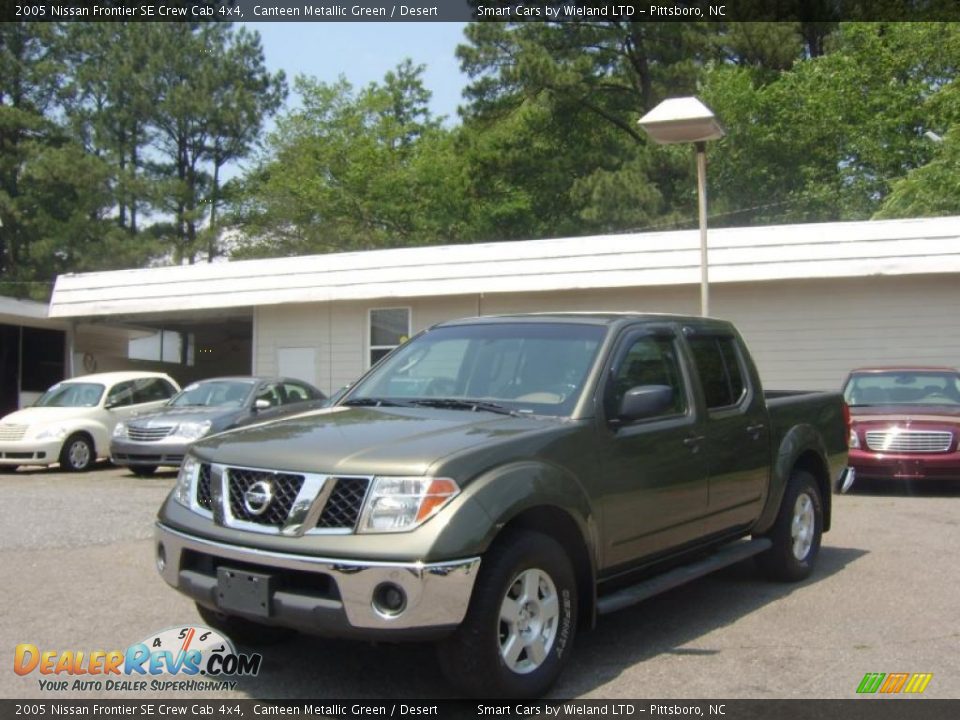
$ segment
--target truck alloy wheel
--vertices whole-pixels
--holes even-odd
[[[819,487],[813,475],[806,471],[796,470],[791,476],[783,498],[778,516],[772,529],[766,535],[773,543],[771,548],[757,556],[757,562],[763,573],[772,579],[784,581],[797,581],[808,577],[812,571],[821,543],[823,520],[822,502]]]
[[[96,459],[91,441],[85,436],[81,434],[75,434],[68,437],[61,451],[59,461],[62,469],[73,472],[82,472],[88,470]]]
[[[555,682],[568,658],[576,628],[577,600],[575,577],[567,553],[557,541],[547,535],[530,531],[508,532],[489,550],[482,563],[466,618],[456,632],[438,646],[441,665],[451,683],[470,696],[524,698],[541,696]]]

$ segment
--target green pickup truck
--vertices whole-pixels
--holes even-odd
[[[436,640],[444,672],[462,693],[493,697],[534,697],[547,692],[570,655],[574,636],[603,614],[632,604],[723,566],[754,556],[765,575],[792,582],[809,576],[831,519],[831,490],[846,462],[849,418],[839,393],[763,393],[755,366],[733,325],[713,319],[653,314],[572,313],[472,318],[435,325],[389,354],[330,407],[205,438],[192,446],[156,525],[156,563],[165,582],[195,600],[204,621],[240,641],[266,640],[291,630],[376,640]]]

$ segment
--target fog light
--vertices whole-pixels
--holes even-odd
[[[386,617],[395,617],[402,613],[406,608],[407,600],[404,590],[396,584],[387,582],[389,583],[382,583],[376,587],[373,593],[372,603],[375,611],[379,614]]]
[[[166,558],[165,549],[162,543],[158,543],[156,551],[156,565],[159,572],[161,573],[164,571],[166,563]]]

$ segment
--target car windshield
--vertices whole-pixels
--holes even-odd
[[[168,404],[169,406],[180,407],[196,406],[207,407],[241,407],[251,391],[253,381],[216,380],[196,383],[187,387],[172,399]]]
[[[853,374],[845,386],[843,394],[846,401],[851,407],[878,405],[935,405],[960,406],[960,376],[955,373],[930,371],[890,371]]]
[[[94,407],[98,405],[105,389],[104,385],[97,383],[58,383],[45,392],[35,403],[35,407]]]
[[[385,358],[347,397],[343,404],[365,405],[378,404],[427,405],[449,409],[502,411],[561,416],[572,412],[606,331],[602,326],[583,323],[501,323],[440,327],[418,336]]]

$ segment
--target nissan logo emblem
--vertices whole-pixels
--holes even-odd
[[[250,486],[243,494],[243,504],[248,513],[253,516],[260,516],[267,510],[274,496],[274,492],[272,484],[268,481],[257,481]]]

